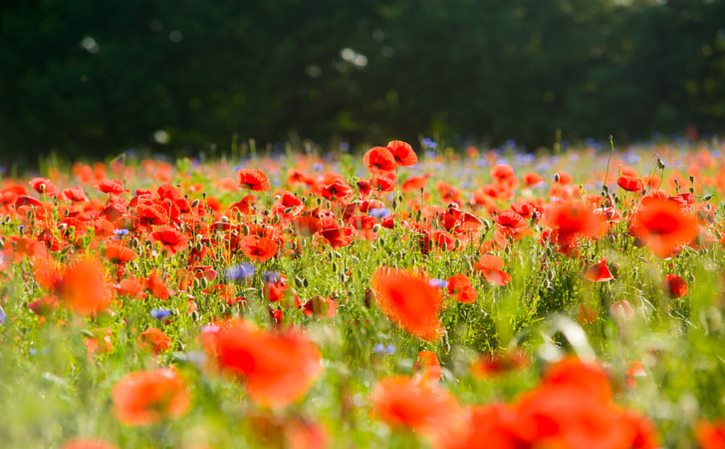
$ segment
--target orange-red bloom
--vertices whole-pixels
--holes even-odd
[[[429,382],[422,382],[410,377],[397,376],[384,379],[378,383],[373,392],[371,400],[373,409],[377,417],[392,427],[397,428],[404,428],[425,434],[433,434],[438,427],[443,426],[448,422],[456,419],[459,409],[457,402],[446,390],[435,383]]]
[[[681,298],[687,295],[688,291],[688,285],[686,281],[681,277],[677,275],[673,274],[667,274],[665,277],[665,287],[668,293],[671,298]]]
[[[396,169],[397,166],[395,158],[389,149],[385,147],[373,147],[364,154],[363,159],[364,164],[372,173],[392,171]]]
[[[266,332],[243,320],[231,320],[220,325],[207,328],[201,336],[206,350],[216,361],[222,370],[235,376],[244,381],[249,395],[253,400],[261,404],[271,406],[285,406],[303,396],[321,372],[321,357],[317,346],[297,331],[287,331],[279,334]]]
[[[255,191],[265,191],[270,189],[270,183],[265,173],[257,169],[241,169],[238,173],[240,186]]]
[[[483,273],[485,279],[490,283],[499,286],[507,285],[511,279],[510,275],[502,270],[503,266],[503,261],[495,255],[486,254],[481,256],[478,262],[474,263],[474,268],[475,268]]]
[[[425,340],[434,340],[438,338],[442,329],[439,317],[442,306],[442,300],[439,289],[432,286],[426,276],[402,270],[387,268],[380,268],[372,276],[372,287],[375,292],[375,298],[381,309],[388,317],[409,332]]]
[[[387,148],[393,156],[393,157],[398,166],[406,166],[415,165],[417,162],[417,156],[410,144],[399,140],[394,140],[387,143]]]
[[[676,202],[660,198],[650,198],[647,202],[643,201],[639,209],[633,217],[630,229],[631,233],[643,242],[657,256],[661,258],[667,257],[682,246],[691,243],[697,235],[698,231],[697,218],[693,215],[684,212]]]
[[[590,266],[586,269],[584,273],[584,277],[588,280],[594,282],[606,282],[615,279],[608,267],[605,259],[601,259],[601,261],[596,264]]]
[[[447,280],[447,289],[448,293],[455,296],[457,301],[468,304],[473,303],[477,297],[477,293],[475,289],[471,284],[469,279],[466,275],[461,273],[450,277]]]
[[[173,368],[167,368],[151,371],[142,371],[129,374],[123,377],[113,388],[112,396],[116,417],[125,425],[141,425],[157,423],[165,418],[173,418],[181,416],[187,411],[190,405],[190,399],[185,382]]]
[[[78,438],[69,441],[65,443],[62,447],[62,449],[116,449],[116,446],[112,445],[101,440],[86,438]]]
[[[249,235],[244,237],[240,241],[240,247],[242,251],[250,260],[261,263],[266,262],[276,255],[278,249],[278,245],[275,241],[268,238],[260,237],[262,238]]]
[[[75,312],[84,315],[94,315],[110,306],[113,298],[113,291],[107,281],[101,262],[94,258],[82,256],[64,269],[60,298],[62,302]]]
[[[721,420],[719,421],[709,422],[703,421],[698,424],[695,430],[695,435],[698,443],[701,449],[721,449],[725,448],[725,420]]]

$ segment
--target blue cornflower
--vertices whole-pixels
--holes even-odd
[[[446,280],[436,279],[431,279],[429,282],[430,285],[436,288],[446,288],[447,286],[447,282]]]
[[[228,267],[226,271],[226,276],[229,280],[236,281],[248,279],[254,275],[256,270],[254,266],[250,263],[245,263],[235,266]]]
[[[385,349],[385,351],[386,353],[391,355],[394,354],[396,349],[394,345],[390,344],[388,344]]]
[[[372,208],[367,212],[370,216],[375,218],[380,219],[388,217],[391,213],[389,209],[385,208]]]
[[[127,229],[117,229],[113,231],[117,237],[121,237],[126,236],[129,232],[129,230]]]
[[[382,343],[378,343],[374,346],[373,351],[376,353],[380,354],[385,352],[385,347]]]
[[[267,271],[262,274],[262,278],[264,282],[271,283],[276,283],[279,279],[279,274],[275,272],[271,271]]]
[[[6,315],[1,306],[0,309],[0,325],[4,325],[4,324],[6,321]]]
[[[438,145],[436,141],[431,138],[427,137],[426,137],[422,139],[422,144],[426,147],[433,149],[437,148]]]
[[[150,315],[154,318],[158,320],[163,320],[169,317],[172,313],[172,311],[167,309],[153,309],[150,311]]]

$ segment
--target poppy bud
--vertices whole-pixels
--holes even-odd
[[[660,170],[664,170],[665,166],[664,162],[659,158],[657,158],[657,165]]]
[[[557,183],[559,183],[560,179],[560,175],[557,173],[555,173],[554,176],[554,181]]]
[[[199,199],[196,199],[192,201],[191,206],[194,209],[198,207],[200,202]]]

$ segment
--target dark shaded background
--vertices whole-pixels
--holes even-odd
[[[680,133],[693,124],[702,132],[722,132],[725,125],[725,0],[618,1],[608,0],[129,0],[1,0],[0,13],[0,157],[6,161],[33,160],[53,149],[68,157],[113,155],[129,147],[197,151],[211,147],[229,148],[235,134],[242,140],[253,136],[260,143],[285,141],[293,134],[325,144],[336,140],[382,142],[393,136],[414,140],[423,134],[497,144],[510,137],[530,146],[550,145],[557,127],[570,139],[615,135],[621,141],[650,137],[651,132]]]

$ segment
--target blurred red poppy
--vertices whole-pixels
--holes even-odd
[[[409,332],[425,340],[434,340],[438,338],[442,330],[439,315],[442,308],[442,300],[439,289],[432,286],[426,276],[403,270],[387,268],[380,268],[372,276],[372,287],[375,293],[375,298],[382,311],[392,320]]]
[[[191,403],[185,382],[173,368],[167,368],[150,371],[134,372],[126,375],[114,385],[112,393],[115,415],[125,425],[143,425],[156,423],[165,418],[174,418],[179,417],[186,413]]]

